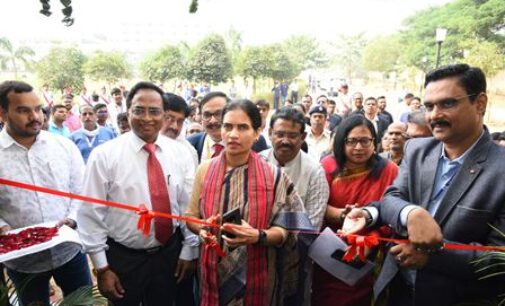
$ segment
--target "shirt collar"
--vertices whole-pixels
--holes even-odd
[[[137,152],[137,153],[141,151],[146,143],[144,140],[139,137],[132,131],[128,136],[131,137],[132,144],[135,152]],[[160,137],[162,137],[161,134],[158,134],[158,136],[155,142],[153,143],[156,145],[157,149],[159,149],[162,151],[160,144]]]
[[[0,147],[5,148],[7,148],[13,145],[16,145],[20,147],[25,147],[18,143],[7,133],[7,129],[5,127],[0,133]],[[43,130],[41,130],[39,134],[38,134],[34,143],[34,144],[40,142],[45,142],[47,138],[47,132]]]
[[[466,158],[472,150],[481,139],[485,133],[484,129],[481,134],[477,140],[472,144],[472,146],[467,149],[462,155],[457,158],[453,160],[450,160],[447,156],[445,152],[445,144],[442,144],[442,151],[440,157],[440,159],[442,159],[447,162],[452,163],[458,163],[461,165],[462,165]]]

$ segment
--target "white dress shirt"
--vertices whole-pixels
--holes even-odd
[[[322,134],[318,138],[313,134],[311,129],[309,127],[307,134],[307,136],[305,140],[308,146],[308,153],[315,161],[319,162],[322,156],[326,151],[330,149],[331,137],[330,132],[324,129]]]
[[[261,152],[260,155],[264,156],[269,162],[277,166],[281,167],[295,185],[295,187],[302,200],[304,207],[313,226],[317,229],[321,228],[323,219],[326,209],[329,196],[329,186],[325,176],[325,172],[320,163],[316,162],[307,154],[300,150],[294,159],[281,166],[276,159],[274,153],[274,149],[270,148]]]
[[[202,151],[201,159],[202,163],[203,161],[211,159],[215,151],[214,146],[216,144],[220,144],[224,147],[224,141],[216,142],[207,134],[205,136],[204,145]]]
[[[32,146],[28,149],[16,142],[4,129],[0,134],[0,177],[11,180],[77,194],[81,193],[84,163],[79,151],[73,142],[67,138],[44,131],[40,132]],[[0,226],[8,225],[14,229],[52,221],[57,222],[69,218],[75,220],[79,202],[65,197],[55,196],[40,192],[36,192],[14,187],[0,185]],[[51,270],[63,265],[74,257],[81,248],[75,244],[62,244],[46,252],[42,252],[5,263],[9,268],[26,273],[37,273]]]
[[[148,210],[152,209],[147,176],[147,165],[148,153],[142,148],[146,143],[133,132],[128,132],[96,148],[89,157],[85,174],[83,191],[84,195],[130,205],[134,207],[144,203]],[[146,249],[161,245],[155,238],[153,225],[149,236],[144,236],[137,228],[137,222],[139,217],[135,212],[88,203],[84,203],[79,211],[78,218],[79,226],[78,230],[85,247],[86,252],[89,253],[96,269],[107,266],[105,251],[107,247],[106,242],[108,237],[127,247],[135,249]],[[160,163],[166,176],[171,207],[171,214],[176,215],[181,215],[188,205],[190,190],[193,184],[195,171],[194,162],[184,146],[176,141],[160,134],[155,142],[156,146],[156,156]],[[180,225],[184,238],[180,259],[192,260],[198,257],[198,237],[189,231],[184,223],[173,219],[174,231]]]

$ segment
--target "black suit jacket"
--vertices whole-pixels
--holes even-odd
[[[196,149],[198,156],[198,160],[200,164],[201,161],[201,157],[204,145],[205,139],[207,135],[204,131],[200,133],[194,134],[187,138],[188,142]],[[255,142],[252,148],[255,152],[260,152],[268,148],[268,146],[263,136],[261,134],[257,142]]]
[[[434,216],[441,228],[446,242],[483,245],[505,245],[505,238],[492,228],[490,224],[505,232],[505,149],[493,143],[487,130],[469,154],[453,180]],[[431,255],[425,267],[417,271],[415,283],[415,305],[448,306],[477,299],[494,298],[505,290],[503,285],[505,277],[501,276],[487,280],[479,280],[473,262],[485,253],[480,251],[462,251],[444,250]],[[408,141],[405,150],[405,154],[397,177],[392,186],[388,188],[382,201],[373,204],[379,211],[379,223],[390,224],[398,234],[404,229],[399,220],[400,211],[407,205],[414,204],[427,208],[430,201],[439,159],[442,151],[442,143],[433,138],[421,138]],[[383,267],[374,287],[376,297],[399,272],[398,262],[389,253],[385,260]],[[492,264],[492,259],[488,258],[482,264]]]

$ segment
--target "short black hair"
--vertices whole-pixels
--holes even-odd
[[[159,94],[163,105],[163,95],[164,93],[162,89],[153,83],[144,81],[141,81],[134,85],[129,92],[126,99],[126,103],[127,109],[130,109],[134,96],[136,95],[139,90],[147,89],[156,91]]]
[[[164,111],[172,111],[180,113],[183,113],[185,118],[189,117],[190,111],[190,110],[185,100],[181,97],[172,93],[165,93],[163,96],[163,107]]]
[[[502,134],[501,132],[495,132],[491,133],[491,136],[492,140],[500,140],[500,138]]]
[[[103,103],[98,103],[94,105],[93,108],[96,113],[99,109],[106,107],[104,108],[107,108],[107,105]]]
[[[128,121],[128,113],[126,112],[122,112],[117,115],[117,121],[118,123],[124,121]]]
[[[54,114],[57,110],[62,108],[66,109],[65,105],[61,104],[56,104],[52,106],[51,110],[51,114]]]
[[[377,100],[382,99],[386,99],[385,96],[379,96],[378,95]]]
[[[331,99],[328,99],[327,104],[330,105],[335,105],[336,107],[336,103],[335,100]]]
[[[117,94],[121,94],[121,90],[118,88],[116,87],[112,89],[110,93],[111,93],[111,95]]]
[[[9,102],[8,97],[7,97],[10,92],[13,92],[18,94],[21,93],[26,93],[31,92],[33,91],[33,87],[27,83],[19,81],[12,80],[8,80],[0,84],[0,107],[5,110],[7,111],[8,110]]]
[[[369,96],[371,97],[367,97],[364,102],[366,103],[367,101],[372,100],[376,102],[377,102],[377,99],[375,97]]]
[[[404,99],[410,99],[414,97],[415,96],[411,93],[407,93],[404,97]]]
[[[200,102],[199,107],[200,111],[201,111],[204,105],[212,99],[217,97],[221,97],[225,99],[227,104],[230,101],[226,94],[222,92],[218,91],[214,91],[207,94],[206,94]]]
[[[222,113],[222,121],[226,114],[231,111],[239,109],[246,113],[250,120],[253,128],[256,132],[261,126],[261,118],[260,113],[257,107],[254,103],[249,100],[245,99],[241,99],[239,100],[235,100],[225,106]]]
[[[372,122],[365,118],[364,116],[356,114],[357,115],[352,115],[344,119],[339,125],[336,131],[333,144],[333,153],[338,166],[336,172],[331,174],[335,176],[344,173],[344,166],[347,159],[345,153],[345,140],[353,128],[360,126],[365,126],[370,132],[373,138],[374,138],[373,143],[377,150],[379,141]],[[376,149],[366,165],[371,168],[370,176],[377,179],[388,162],[379,156]]]
[[[255,104],[258,108],[258,106],[261,107],[267,107],[265,108],[270,109],[270,105],[267,101],[263,99],[260,99],[256,101]]]
[[[270,124],[270,128],[274,129],[273,128],[274,125],[277,120],[280,119],[293,122],[295,124],[300,124],[301,126],[300,132],[303,134],[305,131],[305,122],[304,115],[298,111],[291,107],[284,107],[280,109],[271,117]]]
[[[471,67],[466,64],[456,64],[452,65],[447,65],[430,72],[426,76],[424,85],[426,89],[426,87],[430,82],[434,82],[443,79],[456,77],[459,83],[464,89],[469,96],[470,101],[474,101],[480,93],[485,93],[487,88],[486,78],[484,72],[480,68],[476,67]]]

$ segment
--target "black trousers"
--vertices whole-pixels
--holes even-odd
[[[176,294],[176,279],[174,275],[179,256],[182,246],[182,235],[179,229],[172,236],[165,246],[158,248],[146,250],[137,250],[126,247],[109,238],[107,242],[109,249],[107,252],[107,257],[110,267],[117,275],[125,291],[124,297],[120,299],[111,301],[114,306],[139,306],[142,302],[142,306],[171,306],[174,302]]]

